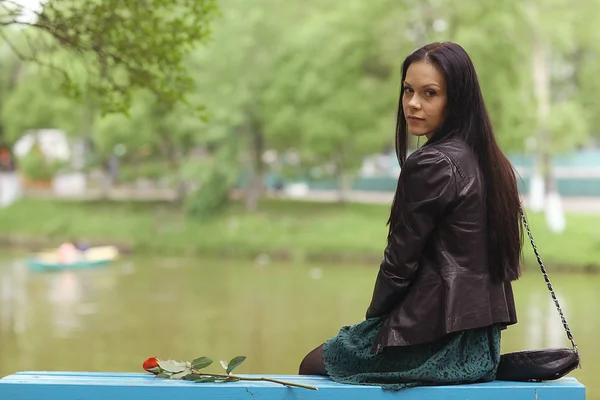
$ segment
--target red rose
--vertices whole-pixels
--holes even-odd
[[[160,372],[160,368],[158,364],[158,361],[156,357],[152,357],[148,359],[143,363],[143,369],[154,374],[158,374]]]

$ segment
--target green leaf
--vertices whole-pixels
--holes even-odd
[[[186,376],[192,373],[191,369],[187,368],[184,371],[171,375],[170,379],[181,379]]]
[[[191,381],[195,381],[201,378],[202,376],[202,375],[191,373],[192,374],[185,375],[182,379],[182,380]]]
[[[203,369],[204,368],[212,364],[213,360],[207,357],[201,357],[194,359],[191,363],[191,368],[195,370]]]
[[[240,381],[240,378],[238,377],[231,377],[231,376],[226,378],[222,377],[217,377],[216,382],[216,383],[220,383],[235,382]]]
[[[228,365],[227,361],[223,360],[221,360],[220,363],[222,367],[226,370],[227,370],[228,366]]]
[[[187,364],[184,362],[179,362],[172,360],[168,360],[166,361],[159,361],[158,364],[163,370],[169,372],[174,373],[178,373],[183,371],[187,369]]]
[[[194,380],[194,382],[201,382],[199,383],[208,382],[214,382],[216,381],[216,377],[212,376],[203,376],[199,378]]]
[[[230,374],[233,370],[244,362],[247,357],[245,356],[239,356],[235,357],[229,362],[226,370],[227,374]]]
[[[169,378],[171,374],[166,372],[162,372],[156,375],[154,376],[157,378]]]

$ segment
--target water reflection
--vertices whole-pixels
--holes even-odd
[[[139,371],[141,361],[150,356],[188,360],[203,355],[217,359],[227,359],[237,355],[245,355],[249,358],[240,368],[240,373],[296,373],[298,364],[306,352],[337,332],[340,327],[361,321],[369,301],[376,272],[376,267],[307,265],[228,261],[204,259],[154,259],[132,258],[102,269],[48,273],[31,273],[20,259],[0,260],[0,375],[29,370]],[[505,332],[502,341],[503,352],[568,345],[560,320],[541,276],[532,273],[525,276],[514,285],[519,323]],[[582,352],[585,369],[574,374],[589,387],[588,399],[599,399],[595,385],[595,373],[600,372],[594,361],[600,354],[600,348],[595,341],[600,325],[594,305],[600,300],[600,276],[557,275],[552,278],[562,306]]]
[[[5,264],[1,270],[0,281],[0,331],[11,331],[17,334],[25,333],[38,324],[44,324],[40,318],[47,319],[49,324],[46,334],[51,333],[54,338],[66,338],[71,337],[75,331],[83,327],[82,316],[94,314],[97,308],[94,298],[95,289],[110,288],[106,286],[107,276],[95,275],[86,271],[63,271],[45,274],[31,273],[23,262],[17,261]],[[45,296],[37,296],[41,291],[45,292]]]
[[[25,332],[28,313],[29,302],[27,301],[26,284],[28,271],[24,269],[22,263],[15,261],[11,261],[4,264],[4,268],[0,270],[0,330],[11,331],[18,334]]]
[[[62,338],[68,338],[74,330],[81,327],[82,323],[76,310],[77,307],[83,299],[84,294],[88,288],[86,288],[82,276],[78,275],[71,271],[62,271],[50,277],[48,284],[48,291],[47,298],[52,307],[51,314],[51,320],[55,337]]]
[[[12,302],[11,283],[9,277],[5,276],[0,276],[0,330],[7,330],[11,320],[12,316]]]
[[[529,295],[529,300],[525,303],[526,311],[526,316],[524,321],[519,322],[527,325],[526,330],[527,334],[524,340],[526,347],[530,349],[541,348],[545,346],[550,347],[560,347],[565,345],[565,331],[558,312],[549,292],[537,291],[532,291]],[[570,316],[569,304],[566,298],[557,293],[557,298],[565,316]]]

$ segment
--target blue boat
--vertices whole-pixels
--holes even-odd
[[[104,266],[109,264],[118,257],[118,250],[113,246],[102,246],[100,247],[93,247],[81,253],[81,255],[69,262],[60,261],[57,250],[48,251],[36,254],[27,260],[27,264],[30,270],[35,271],[52,271],[72,269],[84,269]]]
[[[103,266],[109,264],[113,260],[108,260],[86,261],[86,260],[69,263],[55,263],[37,259],[33,258],[27,260],[27,264],[31,271],[49,271],[56,270],[75,269],[90,268]]]

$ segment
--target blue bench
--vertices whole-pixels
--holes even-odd
[[[369,400],[389,399],[414,400],[476,400],[480,399],[493,400],[585,400],[585,387],[572,377],[553,382],[541,383],[493,382],[481,384],[451,386],[421,387],[402,390],[398,392],[383,390],[379,387],[336,384],[327,378],[291,375],[266,375],[271,378],[283,380],[287,382],[305,384],[317,387],[317,391],[300,388],[291,388],[268,382],[196,383],[178,380],[157,379],[146,373],[88,373],[66,372],[20,372],[0,379],[0,400],[182,400],[199,399],[297,400],[338,399]]]

